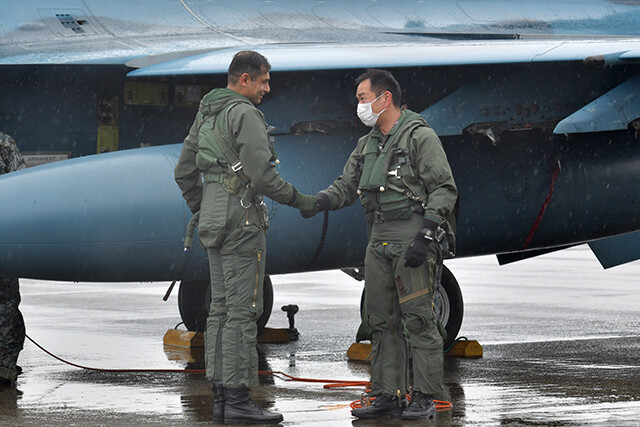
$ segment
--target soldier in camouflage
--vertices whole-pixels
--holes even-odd
[[[19,308],[20,298],[18,278],[0,276],[0,386],[15,386],[17,375],[21,372],[21,368],[16,364],[19,353],[22,349],[25,337],[25,328],[23,318]],[[13,138],[0,131],[0,175],[25,168],[25,163]]]

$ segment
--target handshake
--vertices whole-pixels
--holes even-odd
[[[330,210],[330,201],[327,195],[323,193],[319,193],[315,196],[297,193],[293,203],[291,206],[299,210],[303,218],[310,218],[317,214],[320,210]]]

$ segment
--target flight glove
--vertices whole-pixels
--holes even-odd
[[[320,208],[318,205],[318,199],[316,196],[308,195],[297,193],[295,200],[292,206],[300,210],[301,215],[305,218],[309,218],[313,216],[319,212]]]
[[[431,242],[434,240],[438,226],[438,223],[432,221],[424,218],[422,224],[420,231],[415,236],[413,241],[409,246],[405,256],[405,267],[415,268],[421,266],[424,262],[426,260]]]

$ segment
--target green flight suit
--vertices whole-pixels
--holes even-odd
[[[433,297],[437,284],[437,270],[442,267],[442,246],[454,245],[455,222],[454,207],[458,198],[457,190],[446,155],[436,134],[417,113],[405,110],[388,134],[384,136],[377,127],[360,139],[345,166],[342,175],[330,186],[321,192],[328,196],[331,210],[352,205],[359,196],[366,210],[370,229],[370,238],[365,257],[365,282],[366,306],[373,347],[371,366],[372,394],[376,396],[383,394],[397,395],[408,392],[407,354],[409,350],[413,363],[413,389],[432,396],[441,391],[443,374],[443,344],[433,309]],[[423,217],[441,225],[440,242],[431,244],[426,262],[417,268],[404,267],[404,255],[421,227]],[[404,326],[408,332],[410,347],[405,337]]]
[[[279,176],[272,161],[274,156],[263,114],[244,96],[226,88],[213,90],[202,99],[198,113],[183,146],[179,160],[175,168],[175,178],[191,211],[200,213],[198,229],[199,237],[209,256],[212,299],[205,331],[205,358],[206,376],[209,381],[221,381],[225,387],[252,387],[258,385],[257,322],[262,312],[263,300],[263,284],[266,253],[265,233],[268,227],[267,211],[262,201],[263,194],[280,203],[292,205],[297,194],[293,186]],[[245,195],[245,186],[229,166],[233,161],[225,156],[225,147],[233,149],[241,163],[241,172],[250,183],[255,195]]]

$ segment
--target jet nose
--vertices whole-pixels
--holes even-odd
[[[84,157],[41,166],[0,176],[0,272],[11,276],[63,280],[105,281],[132,280],[168,280],[180,269],[185,226],[190,214],[173,179],[173,169],[179,153],[180,145],[138,149]]]

